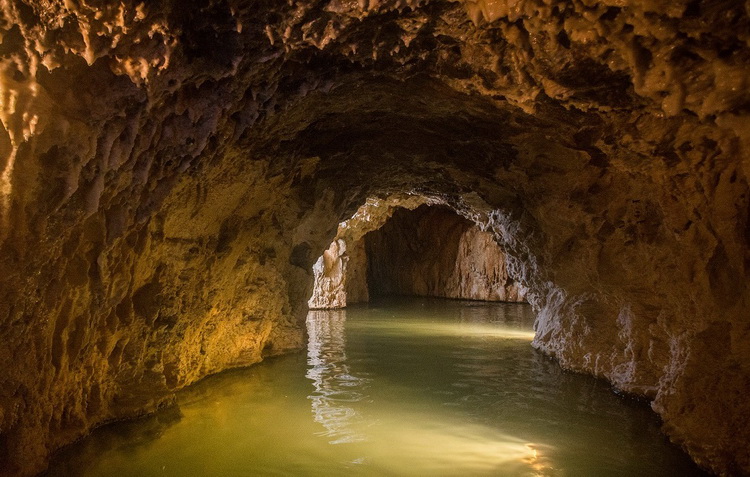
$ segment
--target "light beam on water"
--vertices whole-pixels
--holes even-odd
[[[309,339],[308,352],[274,359],[249,368],[215,375],[180,393],[176,407],[142,420],[108,426],[65,451],[52,466],[50,476],[245,476],[268,475],[332,476],[431,475],[578,476],[680,476],[702,475],[690,460],[659,433],[659,422],[645,403],[617,397],[605,383],[589,377],[563,372],[556,363],[530,348],[534,316],[526,305],[411,299],[343,310],[310,312],[307,322]]]
[[[307,327],[309,337],[307,378],[312,381],[316,391],[309,396],[315,421],[326,429],[318,434],[331,438],[329,444],[345,444],[367,441],[366,454],[351,461],[360,464],[376,464],[378,468],[397,473],[406,471],[402,466],[406,462],[422,471],[438,472],[458,466],[466,471],[489,471],[503,464],[536,462],[539,454],[534,445],[485,426],[461,422],[446,414],[433,411],[431,415],[410,414],[398,408],[372,407],[367,417],[361,415],[351,404],[367,398],[366,390],[372,380],[365,376],[354,376],[347,363],[345,329],[346,311],[312,311],[308,314]],[[410,322],[366,322],[361,329],[375,329],[379,333],[427,336],[490,336],[514,339],[532,339],[534,333],[475,323],[437,323],[420,321]],[[434,425],[435,418],[442,420],[441,425]]]

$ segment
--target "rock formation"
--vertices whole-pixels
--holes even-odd
[[[384,201],[371,199],[356,212],[353,218],[340,224],[335,239],[313,266],[314,281],[312,294],[307,305],[312,309],[333,309],[370,301],[370,287],[379,295],[410,295],[482,300],[524,302],[525,291],[508,276],[505,255],[495,241],[491,233],[483,231],[472,222],[457,215],[445,207],[429,207],[418,197],[394,197]],[[418,206],[416,211],[408,212]]]
[[[360,240],[349,244],[341,238],[336,238],[313,266],[314,281],[312,294],[308,302],[309,309],[335,309],[358,303],[369,302],[369,294],[367,276],[367,257],[364,246],[364,241]]]
[[[442,207],[422,206],[413,211],[398,209],[384,226],[364,236],[368,259],[368,282],[375,295],[411,295],[494,301],[524,302],[525,290],[508,277],[505,255],[489,232],[482,231],[475,224]]]
[[[224,0],[177,1],[4,0],[0,7],[0,470],[24,476],[43,470],[50,453],[104,422],[146,412],[169,400],[174,391],[218,370],[251,363],[302,345],[302,320],[312,288],[312,266],[336,235],[337,227],[371,197],[383,200],[395,193],[445,205],[489,231],[509,254],[508,265],[539,313],[534,345],[567,368],[606,378],[619,389],[649,397],[669,436],[705,467],[724,474],[750,474],[750,333],[749,306],[750,30],[749,2],[694,0],[465,0],[258,1]]]
[[[313,266],[314,281],[312,294],[308,302],[309,309],[334,309],[347,307],[347,287],[350,277],[347,269],[351,258],[348,256],[349,248],[344,240],[336,238]],[[348,304],[353,304],[354,300],[350,300]]]

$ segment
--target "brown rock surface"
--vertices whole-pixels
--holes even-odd
[[[422,206],[412,211],[398,209],[384,226],[365,235],[365,241],[368,260],[368,281],[374,295],[410,295],[494,301],[524,302],[525,291],[507,275],[505,255],[489,232],[482,231],[472,222],[457,215],[447,208]]]
[[[524,302],[525,290],[508,277],[505,255],[489,232],[482,231],[477,225],[444,207],[437,208],[424,205],[425,199],[392,197],[385,201],[370,200],[357,211],[353,218],[340,224],[335,239],[313,266],[314,282],[312,295],[308,302],[310,309],[333,309],[369,301],[371,287],[380,295],[411,295],[494,301]]]
[[[105,421],[148,411],[169,398],[171,392],[208,374],[302,345],[301,318],[312,289],[312,266],[336,234],[336,227],[370,197],[384,198],[396,193],[445,204],[490,231],[509,253],[508,265],[539,313],[535,347],[557,358],[563,367],[607,378],[619,389],[650,396],[670,438],[684,446],[700,464],[724,474],[750,474],[750,322],[748,318],[750,122],[750,3],[739,1],[520,0],[495,2],[406,1],[243,2],[232,0],[181,2],[11,0],[0,3],[0,468],[10,475],[42,471],[49,453]]]

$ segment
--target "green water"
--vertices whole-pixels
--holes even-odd
[[[557,364],[530,348],[534,315],[528,305],[496,304],[420,299],[404,299],[342,311],[316,311],[308,316],[309,345],[307,352],[268,361],[257,366],[216,375],[178,394],[178,406],[146,419],[104,427],[62,453],[52,465],[50,476],[245,476],[268,475],[323,476],[367,475],[454,476],[484,475],[523,476],[679,476],[702,475],[690,460],[659,433],[659,422],[646,403],[618,396],[602,381],[561,371]]]

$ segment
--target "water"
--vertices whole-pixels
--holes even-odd
[[[480,303],[422,299],[403,299],[341,311],[314,311],[308,317],[309,345],[306,353],[274,359],[250,368],[221,373],[178,394],[178,406],[141,420],[107,426],[62,453],[52,465],[50,476],[256,476],[260,475],[329,476],[482,476],[681,476],[702,475],[690,460],[659,433],[659,422],[646,403],[618,396],[603,381],[561,371],[557,364],[531,349],[533,315],[528,305]]]

